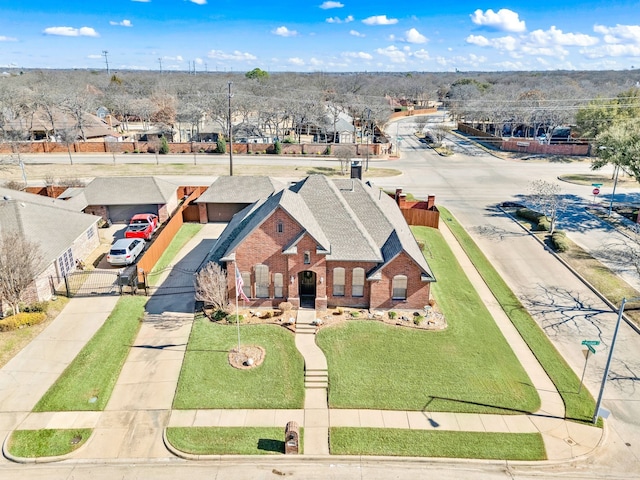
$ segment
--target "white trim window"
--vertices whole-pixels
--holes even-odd
[[[352,270],[352,297],[360,297],[364,296],[364,292],[365,272],[363,268],[357,267]]]
[[[282,298],[283,296],[283,274],[281,273],[275,273],[274,276],[274,297],[278,298]]]
[[[333,296],[345,296],[345,269],[341,267],[337,267],[333,269]]]
[[[267,265],[261,264],[256,264],[255,267],[255,275],[256,279],[255,288],[257,298],[269,298],[269,269]]]
[[[243,283],[242,289],[244,293],[244,294],[247,298],[251,298],[251,276],[250,272],[244,271],[245,272],[241,272],[241,276]]]
[[[397,275],[393,277],[392,284],[392,300],[406,300],[407,296],[407,275]]]

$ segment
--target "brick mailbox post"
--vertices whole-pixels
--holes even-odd
[[[297,423],[293,421],[291,421],[286,424],[285,431],[285,454],[299,454],[299,427]]]

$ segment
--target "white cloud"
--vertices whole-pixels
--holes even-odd
[[[367,60],[372,60],[373,56],[371,54],[364,52],[343,52],[341,55],[346,58],[362,59]]]
[[[334,23],[338,24],[343,23],[349,23],[353,21],[354,17],[350,15],[342,19],[338,17],[331,17],[326,19],[327,24],[328,23]]]
[[[195,61],[195,63],[199,65],[203,65],[205,63],[203,59],[201,58],[196,58]],[[182,57],[179,58],[182,59]]]
[[[353,36],[360,37],[365,37],[365,34],[363,34],[355,30],[350,30],[349,34]]]
[[[199,5],[203,5],[207,4],[207,0],[189,0],[193,3]]]
[[[362,20],[362,23],[369,25],[392,25],[398,23],[398,19],[389,18],[385,15],[380,15],[376,16],[372,16]]]
[[[133,26],[130,20],[126,19],[125,19],[120,22],[112,21],[108,22],[111,24],[109,25],[118,26],[131,27]]]
[[[640,45],[626,44],[628,45],[620,44],[612,44],[610,43],[599,47],[582,49],[581,53],[591,59],[607,57],[640,57]]]
[[[14,37],[0,36],[0,42],[16,42],[17,40],[18,39]]]
[[[414,52],[413,52],[412,56],[420,60],[430,60],[431,58],[427,50],[421,49]]]
[[[470,35],[466,38],[466,42],[472,44],[483,47],[489,46],[491,45],[491,41],[485,37],[481,35]]]
[[[320,66],[324,64],[325,63],[321,60],[317,59],[313,57],[309,60],[309,63],[314,66]]]
[[[553,26],[548,31],[536,30],[530,33],[528,36],[529,41],[536,45],[545,46],[559,45],[568,46],[580,46],[584,47],[594,45],[598,43],[598,39],[594,37],[585,34],[565,33]]]
[[[320,5],[319,8],[324,9],[328,9],[341,8],[345,6],[341,3],[337,1],[326,1]]]
[[[102,55],[98,54],[89,54],[87,57],[87,58],[92,59],[98,59],[102,58]]]
[[[490,9],[483,13],[481,9],[477,9],[472,15],[470,15],[472,22],[477,25],[490,27],[499,30],[513,32],[524,32],[526,29],[525,22],[520,20],[518,14],[508,9],[501,9],[496,12]]]
[[[418,44],[422,44],[427,42],[428,41],[426,37],[418,32],[418,30],[414,28],[411,28],[411,29],[405,32],[405,40],[409,43]]]
[[[476,45],[482,47],[494,47],[496,50],[514,52],[519,44],[519,40],[512,36],[508,36],[491,39],[489,39],[481,35],[471,35],[466,38],[467,43]]]
[[[388,46],[390,47],[376,49],[376,53],[388,57],[391,62],[396,63],[402,63],[406,62],[406,53],[400,50],[395,46]]]
[[[298,57],[292,57],[287,60],[289,64],[297,66],[304,66],[305,64],[304,60]]]
[[[279,36],[286,37],[290,37],[298,35],[298,32],[294,30],[290,30],[285,26],[281,26],[270,32],[272,33]]]
[[[134,2],[145,3],[150,3],[151,0],[130,0]]]
[[[71,27],[66,27],[48,27],[42,32],[48,35],[62,36],[75,37],[82,36],[95,37],[99,37],[99,35],[93,28],[89,27],[82,27],[78,29]]]
[[[606,43],[622,43],[624,39],[640,45],[640,25],[622,25],[618,24],[614,27],[609,27],[602,25],[594,25],[594,32],[603,34]]]
[[[248,61],[253,61],[257,59],[257,57],[251,54],[246,52],[234,51],[231,53],[227,53],[223,51],[219,50],[212,50],[207,53],[208,58],[219,60],[225,60]]]

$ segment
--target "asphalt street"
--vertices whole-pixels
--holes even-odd
[[[531,237],[494,206],[502,201],[523,201],[531,181],[539,179],[556,182],[559,175],[570,173],[590,173],[590,162],[552,163],[535,159],[526,161],[501,159],[458,137],[447,138],[456,154],[444,158],[412,137],[415,126],[410,117],[389,128],[399,138],[402,154],[399,160],[372,160],[371,165],[395,168],[403,172],[402,176],[373,179],[374,183],[385,188],[402,188],[418,197],[435,194],[437,204],[446,207],[465,227],[579,376],[584,366],[582,339],[597,339],[601,341],[597,354],[590,359],[584,383],[595,397],[598,392],[611,340],[616,314]],[[640,478],[640,401],[640,358],[640,336],[623,323],[619,335],[603,405],[612,412],[607,423],[607,444],[598,455],[572,465],[528,465],[508,462],[379,462],[356,459],[335,459],[288,465],[286,460],[244,460],[233,467],[226,462],[211,464],[172,462],[167,464],[109,465],[102,469],[95,465],[62,465],[3,469],[1,474],[16,472],[22,478],[165,478],[179,478],[187,474],[194,478],[276,478],[282,474],[296,478],[538,478],[558,477],[567,478]],[[559,225],[580,245],[592,251],[600,249],[615,233],[604,223],[585,213],[584,207],[592,203],[591,188],[562,182],[562,192],[570,201]],[[269,158],[275,164],[323,165],[328,161],[303,158]],[[176,183],[210,184],[216,177],[173,177]],[[28,158],[25,162],[68,162],[68,155]],[[619,193],[629,199],[640,200],[640,189],[625,189]],[[109,162],[104,155],[73,160],[79,163]],[[638,287],[638,278],[631,272],[623,272],[626,279]],[[234,162],[252,164],[255,158],[236,156]],[[168,156],[161,161],[175,163],[184,157]],[[221,162],[226,160],[206,156],[206,161]],[[607,189],[603,189],[602,202],[608,202]]]

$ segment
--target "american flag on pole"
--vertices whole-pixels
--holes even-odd
[[[236,265],[235,268],[236,293],[236,297],[237,299],[239,295],[243,300],[249,302],[249,300],[245,294],[243,290],[244,283],[241,274]]]

